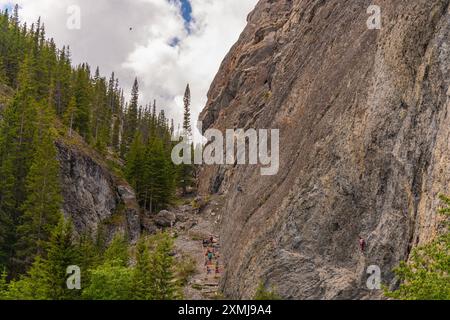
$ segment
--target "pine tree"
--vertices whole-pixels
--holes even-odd
[[[1,271],[0,276],[0,301],[2,300],[6,300],[7,296],[8,289],[7,276],[6,268],[3,268],[3,272],[0,268],[0,272]]]
[[[121,125],[120,118],[118,115],[114,115],[112,121],[113,121],[112,132],[112,147],[114,151],[118,152],[120,149],[120,131]]]
[[[96,149],[102,153],[104,153],[111,142],[111,131],[112,111],[108,101],[108,89],[106,83],[106,79],[100,76],[99,68],[97,67],[93,81],[92,110],[91,121],[92,119],[91,130],[93,134],[93,144]],[[114,98],[112,102],[114,105]]]
[[[153,285],[151,273],[154,267],[152,266],[149,252],[148,241],[146,237],[142,237],[139,241],[136,247],[136,264],[134,268],[133,281],[134,293],[135,299],[140,300],[152,300],[152,287]]]
[[[76,70],[75,77],[74,95],[76,99],[76,103],[77,107],[75,116],[74,127],[83,138],[88,142],[90,142],[91,136],[90,125],[91,111],[90,113],[91,103],[91,92],[90,73],[88,65],[83,64]]]
[[[13,253],[13,248],[15,240],[15,214],[16,202],[14,196],[15,177],[14,176],[14,167],[12,162],[12,158],[7,158],[2,161],[0,168],[0,266],[5,266],[9,265],[10,259]]]
[[[27,197],[22,207],[23,215],[21,219],[21,224],[18,229],[19,237],[19,241],[17,245],[18,257],[26,265],[30,265],[35,255],[42,255],[44,251],[44,245],[50,238],[52,232],[58,223],[61,213],[62,202],[61,189],[59,179],[59,163],[56,158],[56,149],[53,142],[54,138],[53,126],[54,116],[50,109],[41,106],[38,118],[39,123],[35,140],[36,149],[30,171],[27,177],[26,188]]]
[[[112,241],[107,249],[104,254],[104,261],[115,265],[119,265],[124,267],[128,266],[129,260],[128,245],[123,234],[117,233],[114,237]]]
[[[12,20],[11,18],[12,23],[15,28],[18,28],[19,24],[19,5],[17,4],[15,4],[13,11]]]
[[[26,199],[26,179],[32,163],[35,149],[36,117],[38,107],[36,102],[33,98],[35,91],[31,77],[32,77],[31,58],[27,57],[22,64],[20,73],[18,77],[20,85],[16,94],[11,104],[7,106],[0,125],[0,229],[6,230],[4,236],[0,237],[0,250],[4,260],[8,261],[8,268],[13,277],[16,275],[18,270],[16,265],[12,259],[15,255],[15,244],[18,238],[16,228],[19,223],[22,212],[22,205]]]
[[[3,62],[0,58],[0,84],[6,84],[7,82],[6,74]]]
[[[7,296],[9,299],[18,300],[63,300],[78,299],[80,293],[75,290],[69,290],[67,287],[67,276],[66,271],[68,266],[75,265],[80,261],[75,247],[72,242],[72,226],[70,222],[66,222],[61,215],[58,226],[53,230],[52,235],[47,247],[46,257],[37,256],[32,266],[24,277],[17,281],[12,281],[9,286]]]
[[[191,141],[192,137],[191,116],[190,110],[191,98],[190,88],[189,83],[186,88],[183,101],[184,101],[184,112],[183,129],[183,133],[185,137],[188,141]]]
[[[76,114],[76,101],[75,97],[72,97],[70,100],[69,104],[65,112],[63,120],[65,125],[69,128],[69,138],[70,136],[71,138],[73,129],[75,116]]]
[[[82,271],[81,276],[81,282],[84,287],[88,287],[90,283],[91,279],[89,270],[96,267],[102,262],[101,257],[103,253],[103,249],[100,249],[93,240],[93,234],[90,230],[86,230],[80,237],[77,246],[77,254],[80,261],[78,265]]]
[[[104,254],[103,263],[89,270],[89,282],[87,286],[83,291],[83,297],[87,299],[96,300],[132,300],[135,294],[134,289],[134,276],[133,269],[128,266],[128,245],[122,234],[116,234],[111,243]]]
[[[127,155],[125,173],[128,180],[135,190],[138,195],[142,186],[142,181],[144,173],[144,146],[141,137],[139,133],[137,133],[134,139],[129,151]]]
[[[68,106],[73,95],[72,76],[72,70],[70,58],[70,53],[67,52],[65,46],[59,53],[57,58],[55,76],[54,74],[55,82],[55,87],[54,102],[57,115],[61,117],[63,116]]]
[[[137,78],[136,78],[133,85],[131,96],[131,100],[127,110],[126,117],[126,125],[125,129],[124,136],[125,149],[127,150],[133,141],[134,137],[135,137],[138,126],[138,108],[139,90],[139,86]]]
[[[174,121],[175,120],[171,119],[170,132],[171,137],[174,137],[175,133],[175,130]]]
[[[106,262],[89,271],[91,279],[88,287],[84,289],[82,294],[83,298],[90,300],[132,300],[135,293],[133,289],[133,270],[130,268],[108,262]]]
[[[190,113],[190,106],[191,96],[189,84],[188,84],[185,91],[184,100],[184,117],[183,124],[182,141],[190,145],[191,151],[191,161],[193,158],[192,145],[192,133]],[[187,192],[187,188],[192,186],[193,180],[194,168],[192,164],[181,164],[178,168],[178,177],[179,184],[182,189],[184,196]]]
[[[58,224],[54,229],[48,246],[47,257],[44,261],[44,272],[46,285],[49,289],[48,297],[52,300],[61,300],[78,299],[80,292],[77,290],[69,290],[67,287],[67,267],[74,265],[78,265],[80,258],[78,255],[77,249],[73,242],[73,224],[69,221],[65,221],[61,214],[61,216]]]
[[[42,258],[38,256],[35,260],[31,268],[27,271],[26,275],[22,276],[19,280],[14,280],[9,283],[6,295],[6,300],[49,300],[49,292],[50,290],[47,281],[47,276],[46,267],[44,262]]]
[[[171,176],[171,172],[169,168],[169,161],[164,149],[162,142],[159,138],[152,139],[147,147],[143,175],[143,182],[142,191],[140,195],[144,200],[144,207],[149,207],[151,212],[153,212],[164,208],[171,200],[171,195],[173,192],[173,186]]]
[[[152,270],[151,275],[152,291],[150,294],[154,300],[174,300],[181,297],[181,291],[176,281],[174,273],[174,259],[172,254],[173,250],[173,240],[168,233],[164,233],[156,237],[156,245],[154,250],[151,254],[151,260]]]

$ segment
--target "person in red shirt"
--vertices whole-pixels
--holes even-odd
[[[366,247],[366,243],[365,239],[360,236],[359,237],[359,242],[360,248],[362,252],[365,252]]]

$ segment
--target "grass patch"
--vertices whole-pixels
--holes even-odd
[[[265,100],[270,100],[272,96],[272,91],[268,90],[270,91],[267,91],[264,95]]]
[[[216,293],[212,299],[215,300],[226,300],[224,295],[222,295],[224,294],[220,292],[216,292]]]
[[[108,159],[107,162],[107,166],[110,171],[119,178],[125,180],[125,175],[123,172],[122,168],[118,163],[117,161],[110,159]]]
[[[196,241],[201,241],[205,239],[206,238],[204,234],[197,233],[193,233],[193,235],[191,232],[190,236],[191,240]]]
[[[206,196],[206,197],[200,199],[200,201],[196,200],[198,199],[193,199],[190,203],[191,206],[195,209],[201,209],[207,206],[209,203],[211,199],[210,200],[210,196]]]
[[[116,207],[115,211],[112,215],[112,216],[107,219],[105,219],[103,223],[106,225],[111,226],[119,226],[124,224],[125,222],[126,224],[126,217],[124,213],[125,209],[125,204],[121,203]]]
[[[197,271],[196,262],[194,258],[188,255],[183,255],[178,261],[177,265],[176,266],[176,277],[180,282],[181,285],[184,286],[187,284],[190,277],[197,273]]]
[[[193,284],[192,287],[195,291],[196,290],[201,291],[203,288],[203,286],[199,284]]]

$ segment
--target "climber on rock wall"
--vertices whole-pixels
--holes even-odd
[[[366,244],[366,243],[365,239],[360,236],[359,237],[359,242],[360,248],[362,252],[365,252]]]

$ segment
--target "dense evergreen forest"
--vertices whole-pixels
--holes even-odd
[[[169,236],[164,234],[150,239],[144,238],[135,250],[130,251],[124,239],[116,238],[108,248],[104,244],[101,235],[87,235],[82,239],[73,240],[70,223],[62,218],[62,198],[55,141],[61,133],[57,128],[63,127],[66,136],[79,135],[101,154],[112,157],[125,164],[121,169],[124,176],[134,188],[142,208],[151,214],[166,207],[173,201],[177,186],[186,190],[186,184],[191,182],[192,171],[190,166],[173,166],[170,156],[173,145],[174,125],[165,115],[164,110],[157,111],[156,101],[143,106],[139,105],[139,84],[136,78],[129,103],[114,73],[108,79],[101,76],[99,67],[92,73],[87,63],[73,67],[69,46],[58,49],[53,40],[46,37],[44,24],[39,20],[30,26],[20,23],[17,5],[12,15],[6,10],[0,13],[0,87],[12,91],[12,97],[4,104],[0,99],[0,270],[4,270],[0,283],[0,298],[51,299],[88,298],[140,298],[144,299],[175,298],[179,294],[173,281],[175,264],[167,254],[173,245]],[[92,270],[85,282],[88,288],[81,292],[65,290],[66,266],[74,264]],[[185,100],[187,118],[189,114],[190,96],[188,87]],[[117,292],[104,286],[115,286],[123,283],[123,290]],[[132,255],[138,264],[130,268],[128,262]],[[151,281],[160,284],[159,288],[149,285]]]

